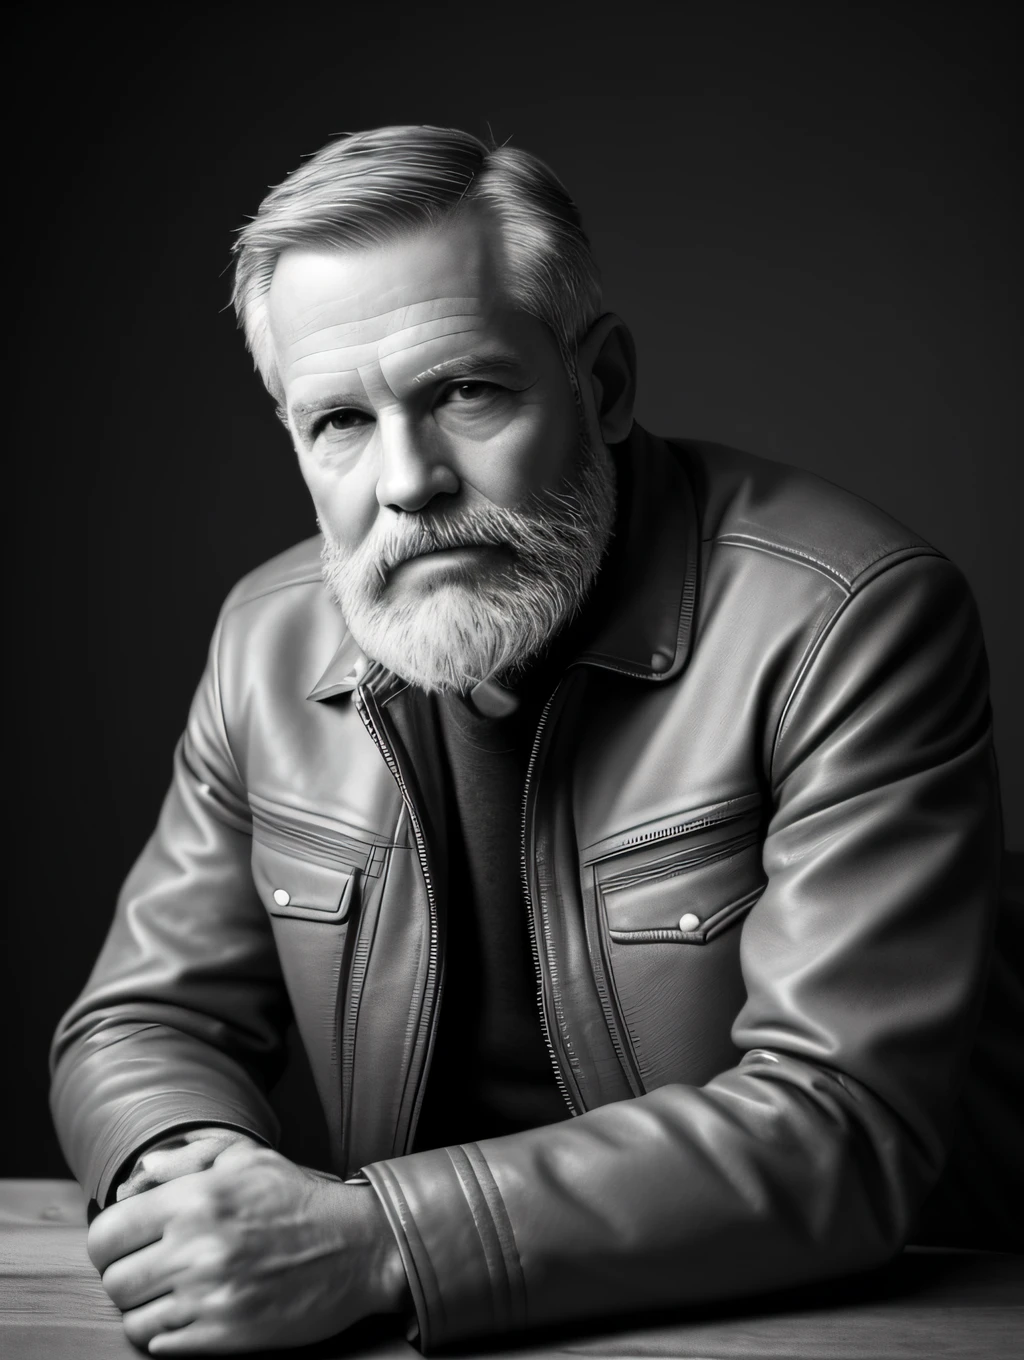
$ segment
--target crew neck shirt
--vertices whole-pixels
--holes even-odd
[[[538,996],[539,980],[529,933],[529,910],[523,886],[522,816],[526,774],[541,713],[560,677],[612,608],[622,575],[625,525],[629,522],[632,493],[628,456],[618,457],[616,522],[606,557],[583,610],[552,642],[516,685],[517,709],[501,718],[481,716],[470,699],[454,695],[435,696],[436,713],[446,764],[449,889],[445,910],[445,978],[435,1045],[412,1150],[449,1146],[550,1124],[570,1117],[570,1109],[557,1084],[544,1035]]]
[[[558,1088],[543,1033],[521,864],[522,804],[527,767],[540,713],[548,694],[532,685],[514,713],[498,718],[481,716],[469,700],[455,695],[438,696],[437,715],[446,758],[449,889],[446,914],[445,979],[437,1037],[415,1141],[416,1150],[468,1142],[552,1123],[569,1117],[569,1109]]]

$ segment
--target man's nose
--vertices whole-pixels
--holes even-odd
[[[381,450],[380,472],[377,484],[377,498],[380,506],[413,513],[423,508],[438,494],[456,494],[460,486],[459,477],[446,456],[445,451],[402,420],[381,421],[378,428]]]

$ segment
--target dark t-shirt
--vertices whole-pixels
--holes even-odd
[[[630,519],[631,489],[628,459],[617,462],[617,523],[604,564],[582,612],[552,642],[517,684],[518,709],[506,718],[481,716],[470,700],[451,696],[436,699],[438,719],[447,762],[447,818],[451,885],[446,906],[445,982],[433,1059],[414,1144],[415,1150],[454,1145],[568,1119],[570,1111],[558,1088],[544,1038],[538,1002],[538,981],[529,938],[528,911],[522,884],[522,804],[527,767],[542,710],[566,666],[608,614],[621,575],[622,527]]]
[[[416,1149],[452,1145],[540,1126],[569,1117],[569,1110],[558,1089],[543,1035],[522,879],[521,820],[525,776],[540,711],[548,695],[539,679],[525,689],[519,709],[506,718],[480,716],[469,699],[443,695],[436,702],[447,766],[450,887],[446,904],[445,982],[437,1038],[415,1142]]]

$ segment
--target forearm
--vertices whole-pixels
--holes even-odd
[[[460,1148],[441,1149],[372,1165],[366,1171],[385,1204],[404,1257],[425,1352],[463,1338],[638,1310],[672,1307],[771,1289],[869,1267],[890,1257],[902,1244],[919,1201],[937,1172],[937,1162],[899,1127],[885,1108],[855,1083],[802,1062],[753,1055],[740,1067],[700,1089],[672,1086],[552,1126]]]
[[[111,1206],[92,1222],[86,1244],[106,1290],[123,1313],[126,1336],[141,1350],[192,1353],[302,1345],[334,1335],[366,1316],[402,1312],[406,1303],[403,1271],[393,1235],[370,1186],[344,1184],[331,1175],[295,1165],[277,1153],[242,1139],[222,1148],[206,1168],[173,1178]]]
[[[146,1146],[184,1126],[223,1125],[247,1133],[257,1141],[273,1146],[279,1135],[278,1122],[263,1091],[241,1065],[216,1048],[167,1025],[108,1022],[66,1048],[56,1066],[51,1091],[51,1107],[61,1146],[72,1170],[89,1197],[101,1206],[109,1202],[117,1181],[130,1170],[132,1161]]]

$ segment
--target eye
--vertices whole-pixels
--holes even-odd
[[[480,380],[466,380],[453,385],[446,394],[448,399],[458,402],[467,402],[478,401],[494,396],[503,390],[498,384]]]
[[[360,427],[368,422],[371,418],[364,412],[355,408],[344,408],[327,414],[317,425],[317,432],[326,429],[342,432],[347,432]]]
[[[374,418],[370,413],[354,407],[346,407],[330,411],[318,417],[308,430],[306,438],[311,445],[322,439],[328,443],[336,442],[361,432],[368,425],[373,423]]]

